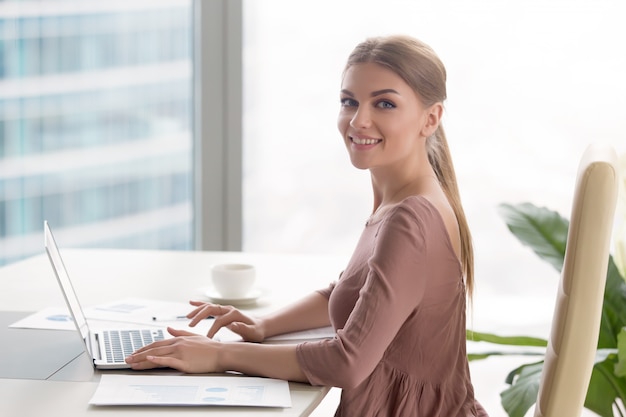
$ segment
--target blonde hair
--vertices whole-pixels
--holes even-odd
[[[443,64],[432,48],[418,40],[408,36],[396,35],[394,36],[369,38],[355,47],[349,57],[344,72],[354,64],[365,63],[375,63],[386,67],[402,78],[417,94],[426,106],[446,100],[446,71]],[[474,285],[474,260],[472,238],[464,211],[462,206],[455,173],[444,129],[440,123],[434,134],[427,139],[426,144],[429,160],[456,216],[459,227],[461,243],[461,262],[465,278],[466,290],[471,299]]]

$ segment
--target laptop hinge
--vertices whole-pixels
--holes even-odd
[[[98,333],[93,333],[89,338],[89,342],[88,344],[89,350],[91,353],[94,363],[101,360],[102,356],[100,346],[100,342],[98,337]]]

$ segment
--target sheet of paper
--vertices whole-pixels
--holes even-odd
[[[194,308],[186,303],[144,299],[140,298],[127,298],[112,302],[84,308],[84,313],[90,324],[96,320],[111,323],[131,323],[152,326],[184,326],[189,320],[183,317]],[[73,321],[66,306],[47,308],[28,316],[9,327],[69,330],[74,328]]]
[[[55,330],[77,330],[71,316],[66,308],[61,308],[51,307],[32,314],[8,326],[11,328],[48,329]]]
[[[189,321],[183,317],[194,308],[187,303],[163,301],[139,298],[126,298],[112,302],[89,307],[84,309],[85,316],[89,319],[153,325],[162,322]]]
[[[127,405],[226,406],[279,407],[286,408],[291,407],[291,398],[287,381],[266,378],[234,376],[134,375],[115,375],[103,374],[97,389],[89,403],[97,406],[114,405]]]
[[[161,327],[171,327],[182,330],[186,330],[197,334],[206,335],[212,324],[212,319],[204,320],[194,327],[190,327],[186,324],[190,321],[184,317],[193,307],[186,303],[155,300],[139,298],[126,298],[112,302],[88,307],[83,309],[92,330],[112,328]],[[48,308],[32,314],[10,325],[13,328],[24,328],[70,330],[75,330],[74,324],[66,307]],[[284,334],[269,338],[265,341],[272,343],[290,343],[311,340],[317,340],[334,337],[335,333],[331,326],[322,328]],[[221,328],[214,338],[218,340],[230,342],[241,341],[241,337],[226,328]]]
[[[114,328],[119,329],[157,327],[170,327],[203,335],[207,334],[213,322],[212,318],[203,320],[194,327],[187,326],[190,320],[183,317],[194,308],[187,303],[162,301],[139,298],[126,298],[112,302],[84,308],[84,312],[87,318],[91,331]],[[30,315],[10,325],[11,328],[49,329],[58,330],[75,330],[75,325],[66,307],[55,307],[45,309]],[[221,328],[214,338],[223,341],[240,341],[241,337],[226,328]]]

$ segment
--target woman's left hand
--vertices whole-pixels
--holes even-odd
[[[186,373],[199,373],[222,372],[218,365],[218,355],[221,343],[200,335],[186,331],[173,329],[168,327],[168,332],[174,337],[153,343],[138,350],[125,359],[134,371],[162,367],[170,367]]]

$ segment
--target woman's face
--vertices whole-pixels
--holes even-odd
[[[338,126],[354,166],[361,169],[373,169],[406,163],[408,159],[416,157],[420,149],[424,150],[426,137],[434,133],[439,121],[440,113],[432,114],[434,105],[429,108],[425,108],[418,96],[408,84],[394,72],[378,64],[372,63],[364,63],[351,66],[345,73],[340,96],[341,108],[338,119]]]

